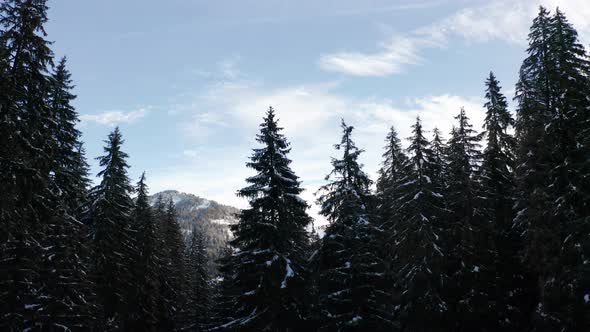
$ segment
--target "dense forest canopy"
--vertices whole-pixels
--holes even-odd
[[[341,120],[342,137],[335,140],[332,168],[313,203],[301,199],[301,180],[290,167],[290,144],[280,124],[280,110],[268,109],[262,119],[254,148],[246,166],[255,172],[237,194],[247,200],[249,207],[238,212],[229,244],[211,263],[202,227],[182,232],[175,204],[164,195],[149,199],[149,174],[132,181],[122,132],[117,127],[106,137],[96,185],[92,185],[78,121],[72,77],[66,58],[56,59],[44,27],[47,21],[47,0],[2,0],[0,10],[0,329],[4,331],[389,331],[590,331],[590,57],[563,12],[540,7],[529,31],[527,54],[521,65],[515,95],[516,111],[511,113],[499,79],[491,72],[482,87],[486,113],[483,129],[472,126],[468,109],[457,109],[454,126],[427,132],[417,116],[410,137],[399,137],[395,122],[384,139],[383,162],[374,183],[358,161],[364,150],[355,144],[354,127]],[[322,238],[316,233],[307,209],[315,203],[329,223]]]

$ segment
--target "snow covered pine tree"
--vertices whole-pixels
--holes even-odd
[[[341,159],[332,158],[333,171],[325,178],[331,182],[320,188],[318,202],[321,206],[321,213],[331,222],[326,230],[318,256],[319,281],[318,286],[320,315],[318,331],[391,331],[395,326],[391,317],[394,310],[387,290],[384,260],[379,255],[378,247],[382,233],[373,220],[375,199],[370,192],[371,181],[363,170],[358,158],[363,151],[357,148],[351,137],[353,127],[346,125],[342,120],[343,135],[340,143],[334,146],[343,152]]]
[[[214,329],[216,330],[261,331],[293,331],[306,326],[305,297],[305,285],[307,274],[305,267],[305,255],[308,244],[308,236],[305,228],[312,220],[306,213],[307,205],[298,195],[302,192],[298,178],[289,167],[290,161],[285,155],[290,152],[289,144],[282,134],[273,109],[269,108],[256,139],[264,147],[255,149],[248,166],[258,173],[246,180],[250,185],[240,190],[237,194],[249,200],[250,208],[241,211],[238,224],[231,226],[235,237],[230,244],[237,249],[227,263],[232,265],[231,282],[223,282],[230,287],[224,289],[225,297],[230,299],[228,304],[231,308],[225,311],[232,315]]]

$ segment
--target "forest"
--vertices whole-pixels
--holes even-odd
[[[529,29],[527,54],[520,68],[514,96],[515,111],[511,113],[499,79],[491,72],[482,86],[486,115],[483,128],[473,128],[466,109],[458,109],[454,126],[426,132],[418,116],[408,138],[398,136],[393,122],[384,142],[382,164],[374,183],[358,159],[364,150],[355,144],[353,126],[341,120],[342,136],[335,139],[331,170],[313,203],[301,199],[301,179],[291,170],[290,144],[280,125],[280,106],[266,110],[256,140],[258,144],[245,166],[256,172],[236,194],[248,201],[249,207],[238,212],[239,223],[231,226],[233,237],[213,276],[205,254],[203,234],[196,228],[187,236],[180,231],[173,201],[148,202],[148,178],[130,179],[122,132],[116,127],[106,138],[96,185],[92,182],[81,135],[77,110],[72,106],[74,85],[66,58],[56,59],[44,27],[48,19],[47,0],[2,0],[0,10],[0,331],[215,331],[509,331],[560,332],[590,331],[590,57],[562,11],[540,8]],[[309,229],[313,221],[307,209],[315,203],[329,223],[322,237]]]

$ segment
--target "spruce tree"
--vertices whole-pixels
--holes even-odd
[[[549,215],[545,209],[549,204],[549,197],[546,190],[549,184],[546,176],[549,166],[549,155],[547,138],[545,134],[545,126],[550,116],[551,98],[548,90],[549,80],[548,71],[551,66],[548,51],[548,39],[551,19],[547,10],[541,6],[538,16],[534,20],[529,35],[529,47],[527,51],[529,55],[522,63],[519,80],[516,86],[517,116],[515,129],[518,142],[517,153],[517,191],[515,224],[526,234],[527,242],[534,241],[535,237],[541,242],[551,243],[550,234],[531,229],[532,224],[536,228],[542,225]],[[533,249],[528,242],[523,258],[531,263],[532,268],[541,266],[535,259],[546,261],[545,254],[531,252]],[[545,240],[540,240],[542,236],[546,236]]]
[[[128,165],[126,160],[129,156],[120,149],[124,141],[118,127],[108,135],[104,149],[105,155],[98,157],[99,165],[104,168],[97,175],[102,178],[100,183],[91,189],[89,195],[89,202],[85,209],[84,222],[89,226],[89,235],[92,252],[91,268],[91,275],[95,282],[98,302],[103,312],[106,326],[117,328],[128,328],[131,310],[130,305],[135,282],[132,278],[131,268],[134,262],[134,255],[136,250],[132,235],[133,231],[133,203],[130,195],[134,191],[127,174]]]
[[[512,225],[512,203],[515,188],[514,179],[515,159],[514,155],[515,147],[515,139],[508,131],[515,123],[509,111],[506,99],[502,93],[500,83],[491,71],[485,83],[486,89],[485,100],[486,117],[484,121],[482,136],[486,138],[486,144],[482,159],[481,171],[489,207],[493,210],[493,220],[498,229],[506,230]]]
[[[569,221],[590,215],[590,173],[586,166],[590,157],[590,146],[586,144],[590,118],[589,112],[590,104],[588,88],[590,79],[590,59],[584,48],[579,42],[576,31],[560,10],[556,9],[552,22],[551,35],[549,41],[549,49],[555,70],[549,72],[548,76],[552,83],[552,95],[554,102],[551,106],[551,116],[545,129],[549,138],[552,167],[550,171],[550,189],[553,200],[552,214],[558,218]]]
[[[518,143],[516,222],[524,237],[523,261],[537,280],[539,297],[533,322],[534,328],[541,331],[558,329],[571,331],[589,328],[586,316],[580,315],[588,306],[584,298],[588,278],[588,270],[584,263],[589,255],[585,233],[588,211],[588,129],[588,56],[577,40],[577,34],[559,10],[552,18],[547,10],[541,8],[530,29],[528,55],[521,68],[521,77],[517,86],[518,115],[516,124]]]
[[[491,214],[492,228],[497,256],[496,266],[498,285],[496,294],[498,327],[508,331],[525,329],[528,324],[529,310],[528,298],[530,298],[530,282],[518,258],[518,252],[522,250],[521,239],[512,227],[514,215],[512,209],[515,193],[515,176],[514,172],[516,165],[514,153],[516,148],[516,140],[508,131],[516,124],[508,109],[508,105],[506,99],[502,93],[500,83],[491,71],[485,83],[485,101],[486,116],[484,122],[482,135],[486,140],[481,169],[481,177],[486,205]]]
[[[435,127],[432,132],[433,132],[433,136],[431,144],[432,156],[431,158],[433,175],[431,180],[432,180],[435,190],[439,192],[443,192],[447,186],[448,165],[447,164],[447,144],[444,142],[439,129]]]
[[[331,182],[320,188],[318,202],[321,207],[320,213],[330,221],[318,253],[320,325],[318,331],[389,331],[396,327],[391,317],[393,309],[387,289],[384,263],[376,247],[381,243],[382,232],[373,219],[375,200],[370,191],[371,180],[362,169],[358,159],[363,150],[358,149],[352,139],[351,135],[353,128],[342,121],[343,136],[340,143],[335,145],[336,149],[342,151],[342,159],[332,158],[333,171],[325,178]]]
[[[89,182],[88,175],[88,166],[81,148],[80,133],[75,127],[78,120],[77,114],[70,102],[76,97],[71,93],[72,86],[69,73],[65,65],[65,59],[63,57],[52,76],[48,101],[56,130],[53,135],[55,147],[51,163],[49,186],[55,200],[53,208],[57,215],[56,220],[46,226],[44,244],[45,249],[42,277],[46,285],[43,300],[45,308],[41,313],[42,324],[49,326],[61,326],[71,329],[79,329],[94,324],[96,308],[92,302],[94,298],[92,281],[88,279],[88,259],[89,249],[86,243],[87,228],[79,220],[82,206],[85,202]]]
[[[177,220],[177,214],[174,203],[171,198],[168,202],[156,202],[156,215],[159,216],[158,226],[160,255],[159,280],[159,286],[161,294],[158,303],[158,330],[173,330],[179,327],[180,310],[184,304],[184,284],[183,275],[185,270],[183,257],[185,244],[181,230]]]
[[[376,185],[376,195],[378,202],[379,217],[385,228],[391,223],[394,215],[398,207],[397,203],[399,196],[395,185],[403,175],[402,170],[407,161],[407,157],[404,153],[397,132],[392,125],[386,137],[385,151],[382,156],[383,158],[382,167],[378,170],[379,176]]]
[[[542,313],[548,313],[550,318],[560,321],[560,328],[570,331],[582,330],[590,328],[590,302],[586,298],[590,284],[590,270],[587,266],[590,255],[590,241],[588,237],[590,208],[590,170],[587,165],[590,158],[590,147],[587,136],[590,128],[590,93],[588,89],[590,78],[590,60],[586,51],[578,40],[577,33],[560,10],[557,8],[552,20],[549,47],[554,70],[549,72],[549,77],[552,83],[551,95],[554,102],[551,106],[551,116],[545,127],[545,131],[548,138],[550,157],[549,179],[550,212],[553,223],[552,232],[560,231],[559,261],[553,266],[549,265],[549,274],[541,293]],[[551,326],[554,322],[550,322],[544,326]]]
[[[81,132],[75,127],[79,121],[77,112],[71,103],[76,97],[71,91],[73,87],[71,79],[71,75],[66,66],[66,60],[64,56],[59,62],[51,78],[49,98],[49,103],[57,129],[54,138],[56,145],[52,160],[51,189],[61,201],[65,203],[69,214],[76,217],[80,216],[80,208],[85,202],[90,181],[88,177],[89,167],[85,159],[81,139]]]
[[[235,237],[230,244],[237,249],[227,264],[234,264],[229,288],[224,290],[226,295],[230,297],[233,315],[221,324],[217,329],[271,331],[290,331],[305,324],[305,283],[306,279],[305,256],[308,240],[305,228],[311,220],[306,212],[307,204],[298,196],[302,191],[299,180],[289,166],[291,162],[286,156],[290,152],[289,144],[278,125],[274,110],[270,108],[264,118],[256,139],[263,147],[255,149],[247,166],[258,173],[247,179],[249,185],[239,191],[238,195],[248,199],[250,208],[241,211],[238,224],[231,226]]]
[[[47,226],[61,222],[59,212],[53,209],[56,199],[47,186],[54,143],[52,133],[55,129],[46,99],[49,88],[48,70],[52,63],[52,52],[43,27],[47,20],[45,0],[6,0],[0,6],[0,25],[2,29],[0,36],[1,65],[3,73],[0,106],[0,136],[2,140],[0,147],[0,181],[2,188],[0,195],[0,221],[3,227],[0,248],[0,329],[25,329],[34,326],[45,326],[42,317],[47,304],[43,301],[47,285],[41,273],[50,256],[43,251]]]
[[[447,267],[450,280],[447,289],[447,298],[452,307],[454,316],[451,317],[457,331],[464,331],[494,329],[498,321],[495,316],[499,308],[495,307],[495,295],[497,290],[495,265],[496,255],[489,210],[486,206],[479,167],[481,156],[479,143],[480,137],[472,128],[463,108],[455,118],[459,123],[453,128],[448,145],[448,179],[445,193],[449,210],[448,229],[446,239],[448,251]]]
[[[133,252],[134,256],[133,260],[134,264],[131,268],[134,290],[131,306],[131,322],[130,328],[139,331],[155,331],[159,290],[158,276],[159,270],[158,252],[160,249],[157,238],[155,222],[152,210],[149,204],[148,195],[148,188],[146,182],[145,173],[143,173],[136,187],[137,197],[133,208],[134,240],[136,251]]]
[[[185,255],[186,262],[185,265],[186,272],[185,276],[186,286],[186,302],[183,309],[182,322],[183,328],[193,331],[204,331],[210,319],[211,312],[210,307],[213,303],[211,297],[211,289],[209,281],[210,277],[207,268],[207,260],[205,244],[205,240],[203,232],[195,227],[193,227],[190,238],[187,244]]]
[[[400,323],[402,331],[445,331],[445,319],[450,307],[442,295],[448,279],[445,269],[445,262],[448,258],[444,245],[445,218],[444,197],[442,193],[436,191],[436,184],[432,179],[434,175],[433,153],[430,145],[424,134],[421,121],[417,118],[407,151],[410,157],[404,168],[405,177],[400,180],[397,186],[400,193],[400,207],[396,215],[397,221],[392,231],[395,235],[392,240],[393,248],[393,270],[397,271],[396,287],[402,291],[399,305],[397,309],[397,319]]]

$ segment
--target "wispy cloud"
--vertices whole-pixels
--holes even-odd
[[[587,19],[590,15],[590,2],[586,0],[541,0],[537,1],[521,0],[495,0],[482,5],[464,8],[445,18],[404,34],[397,34],[388,41],[381,43],[378,51],[366,53],[360,52],[338,52],[321,56],[319,60],[319,65],[323,70],[338,72],[355,76],[386,76],[401,73],[406,66],[421,63],[425,61],[423,53],[429,48],[447,46],[452,38],[458,37],[471,42],[485,42],[497,40],[516,45],[525,45],[528,31],[531,21],[537,12],[539,5],[543,5],[551,9],[558,7],[566,12],[571,21],[580,33],[582,41],[590,40],[590,23]]]
[[[89,114],[81,115],[80,119],[83,125],[89,123],[95,123],[100,125],[113,126],[124,123],[130,124],[135,122],[147,115],[148,111],[146,108],[142,108],[132,111],[124,112],[126,111],[106,111],[101,113],[95,114]]]
[[[385,76],[400,73],[403,67],[407,65],[417,64],[421,59],[418,53],[423,46],[423,42],[419,39],[403,36],[396,36],[389,42],[383,45],[383,50],[372,54],[367,54],[356,52],[341,52],[322,56],[319,61],[320,67],[328,71],[335,71],[357,76]]]

